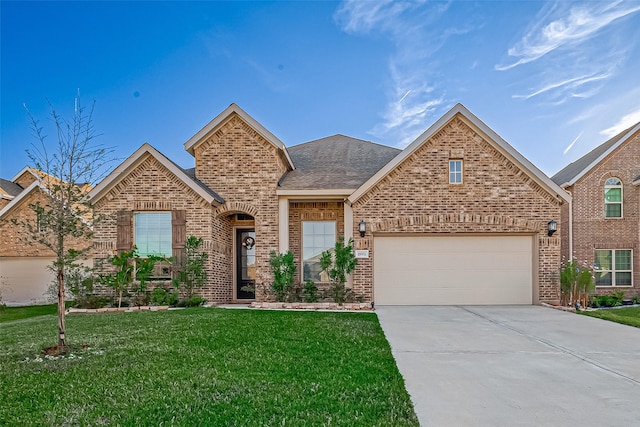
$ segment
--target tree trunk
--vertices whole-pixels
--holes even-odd
[[[58,266],[57,273],[58,297],[58,321],[59,339],[58,346],[62,349],[64,348],[66,339],[65,336],[65,299],[64,276],[64,271],[62,266]]]

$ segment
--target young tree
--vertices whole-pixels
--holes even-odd
[[[65,323],[65,266],[82,260],[90,249],[93,224],[97,219],[93,217],[86,197],[94,184],[103,176],[113,150],[98,145],[93,141],[97,136],[94,131],[92,119],[95,101],[87,112],[82,106],[79,94],[74,101],[74,108],[72,119],[68,120],[59,115],[47,99],[50,115],[56,134],[56,142],[48,143],[42,127],[25,105],[36,140],[27,153],[35,168],[40,171],[40,182],[46,202],[36,203],[31,206],[35,213],[35,219],[23,221],[31,242],[36,242],[50,249],[56,255],[52,267],[56,277],[58,304],[58,347],[62,352],[66,346]]]

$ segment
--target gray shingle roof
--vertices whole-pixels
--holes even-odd
[[[11,181],[4,179],[0,178],[0,188],[7,194],[14,197],[21,193],[23,189],[21,186]]]
[[[605,142],[582,157],[571,163],[551,177],[551,178],[556,184],[561,185],[568,183],[576,177],[587,168],[608,150],[629,133],[637,124],[623,131]]]
[[[184,169],[176,164],[179,168],[183,170],[188,177],[192,179],[192,181],[202,188],[214,197],[217,201],[221,203],[225,203],[225,200],[219,195],[198,179],[195,175],[195,168]]]
[[[286,148],[287,149],[297,169],[287,173],[280,183],[280,188],[288,190],[355,189],[359,187],[392,159],[400,153],[399,149],[341,135],[335,135]]]

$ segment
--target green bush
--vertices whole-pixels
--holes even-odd
[[[594,295],[591,297],[590,306],[595,308],[608,307],[616,307],[621,306],[624,298],[624,291],[615,291],[608,295]]]
[[[306,280],[303,290],[304,302],[309,303],[313,303],[318,302],[319,297],[318,296],[318,288],[312,280]]]
[[[573,258],[567,262],[563,261],[560,271],[561,291],[561,305],[572,306],[579,302],[583,307],[587,305],[591,291],[595,288],[595,282],[593,266],[588,265],[587,262],[579,263],[576,258]]]
[[[354,270],[357,264],[357,260],[353,252],[353,241],[351,238],[345,246],[344,239],[340,238],[336,243],[333,249],[322,252],[320,262],[322,270],[327,272],[330,279],[330,287],[328,291],[328,296],[336,303],[341,304],[354,298],[352,290],[346,288],[345,284],[347,280],[347,276]]]
[[[150,301],[153,305],[162,306],[175,306],[178,302],[178,291],[172,291],[168,289],[160,287],[157,287],[151,292]]]
[[[294,289],[294,280],[296,272],[296,267],[294,263],[294,257],[292,251],[287,251],[286,253],[278,254],[274,251],[270,251],[270,255],[269,264],[270,264],[273,276],[273,282],[271,285],[271,290],[275,297],[276,301],[281,302],[289,302],[293,299],[291,294]]]
[[[111,298],[106,297],[97,295],[85,295],[78,298],[74,301],[74,305],[76,308],[91,309],[103,308],[111,303]]]
[[[199,296],[192,296],[188,298],[180,301],[179,301],[177,305],[179,307],[198,307],[204,305],[204,303],[207,303],[205,299]]]

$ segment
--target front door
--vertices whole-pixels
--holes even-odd
[[[255,249],[255,229],[236,229],[236,299],[255,299],[255,292],[251,292],[246,289],[249,287],[255,289],[256,268]]]

